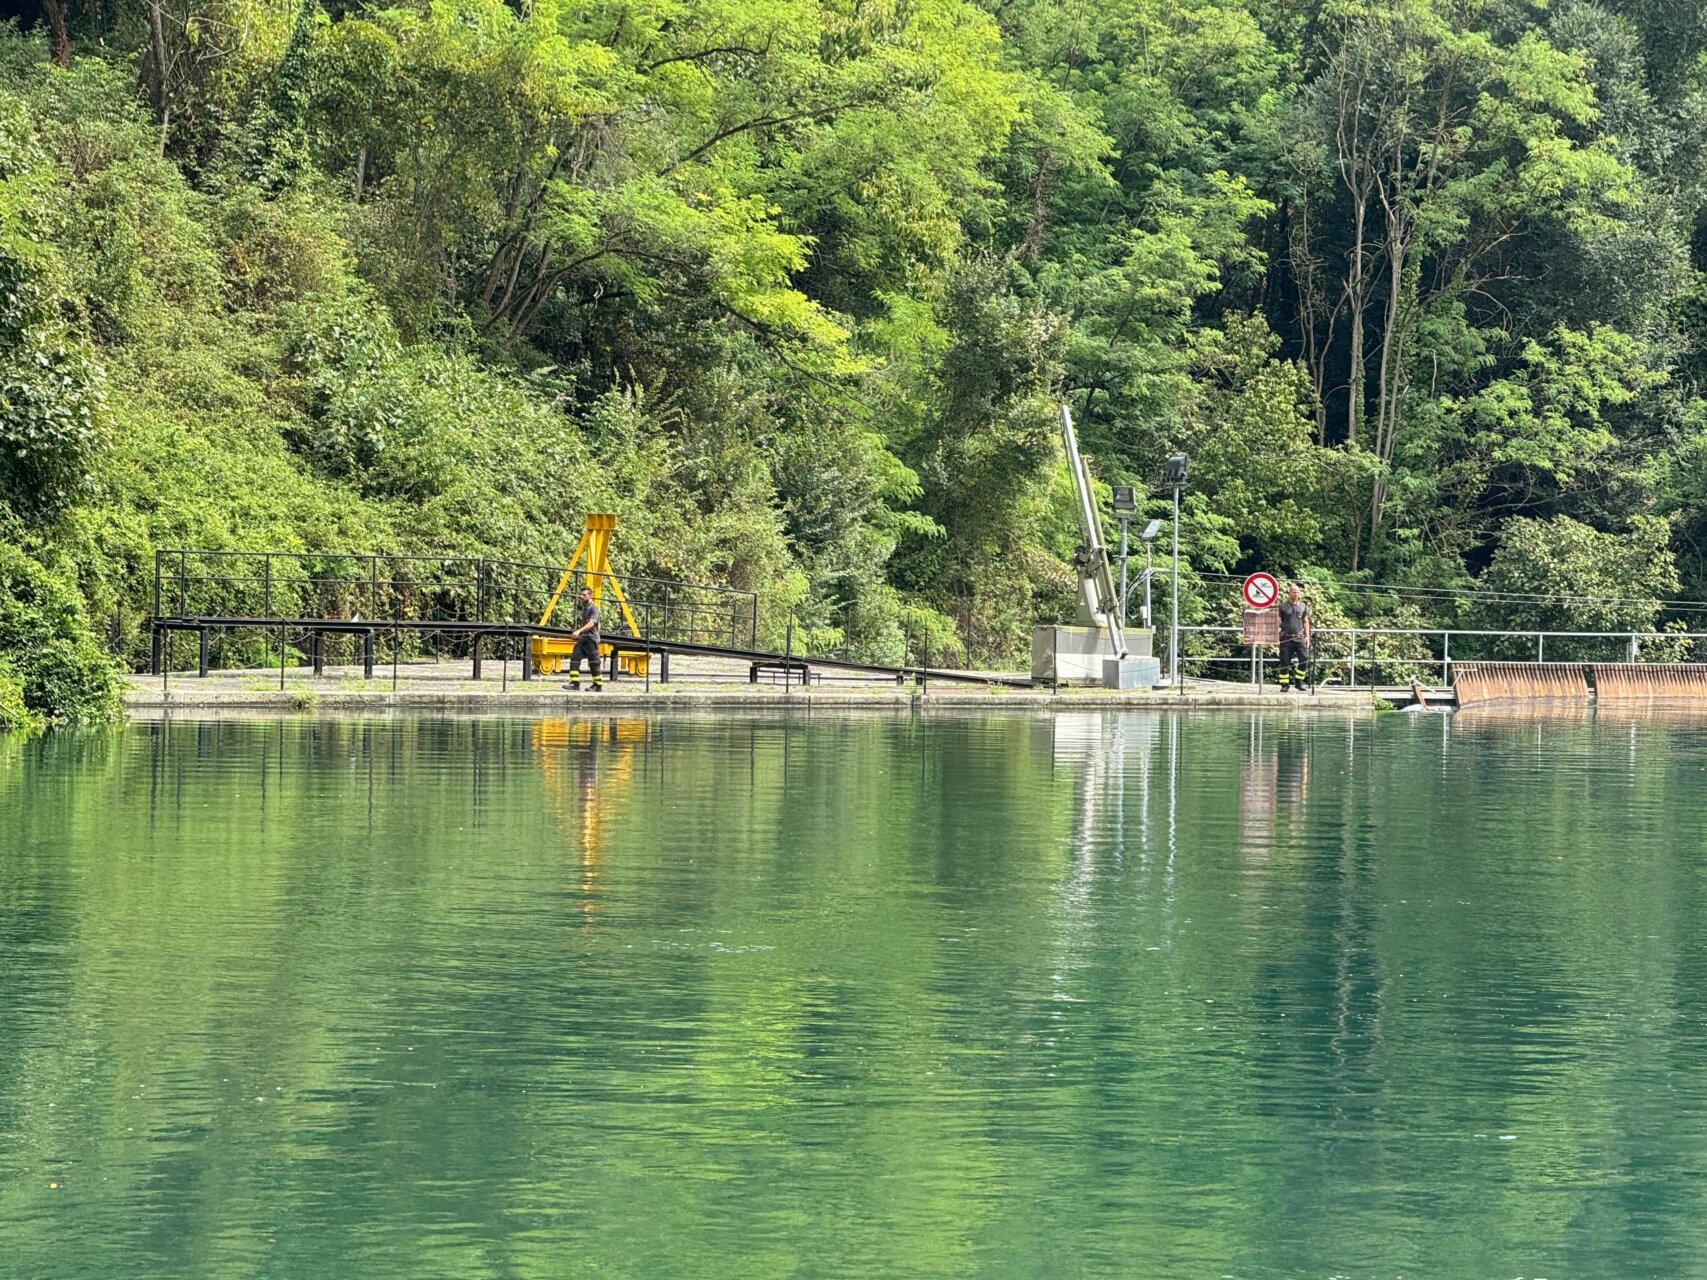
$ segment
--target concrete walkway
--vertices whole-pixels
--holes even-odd
[[[1174,690],[1116,691],[1093,688],[1021,689],[934,681],[926,688],[872,679],[829,679],[806,686],[748,682],[746,665],[720,659],[674,660],[670,684],[624,677],[598,692],[570,692],[562,675],[521,681],[514,666],[506,674],[489,661],[483,680],[474,681],[466,662],[414,663],[397,667],[377,666],[372,680],[363,679],[360,667],[329,667],[318,678],[307,668],[285,668],[282,685],[278,668],[217,672],[202,680],[193,672],[129,676],[125,702],[133,713],[192,712],[197,714],[331,711],[344,712],[446,712],[497,715],[598,707],[681,709],[730,707],[889,708],[1241,708],[1299,712],[1367,712],[1374,706],[1371,690],[1331,688],[1296,695],[1213,681],[1191,680],[1183,693]]]

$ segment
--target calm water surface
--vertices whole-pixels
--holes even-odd
[[[1191,716],[1133,713],[183,723],[0,743],[0,1275],[26,1277],[1072,1276],[1531,1277],[1702,1276],[1707,1260],[1707,728],[1657,721]]]

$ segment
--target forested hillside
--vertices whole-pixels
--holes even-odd
[[[104,654],[139,660],[155,547],[443,550],[561,560],[590,508],[618,511],[624,568],[757,589],[764,612],[893,656],[906,629],[971,662],[1012,661],[1033,618],[1068,610],[1074,527],[1051,414],[1058,396],[1075,407],[1098,480],[1155,486],[1163,457],[1188,452],[1188,617],[1222,616],[1228,576],[1255,567],[1308,577],[1322,619],[1636,627],[1692,616],[1660,602],[1707,596],[1707,289],[1707,27],[1694,0],[1392,0],[583,0],[9,0],[0,69],[0,720],[108,707]]]

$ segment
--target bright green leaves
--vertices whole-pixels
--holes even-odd
[[[101,441],[102,374],[89,346],[70,321],[65,267],[53,243],[63,234],[51,194],[64,178],[43,152],[14,99],[0,95],[0,517],[8,510],[33,521],[53,516],[86,492],[91,464]]]
[[[331,124],[334,162],[380,213],[375,252],[405,250],[392,294],[418,292],[425,277],[455,271],[487,311],[487,328],[517,338],[535,334],[543,314],[563,300],[599,311],[618,296],[657,306],[670,296],[718,305],[726,318],[820,369],[846,368],[846,328],[795,281],[809,267],[819,231],[834,241],[828,251],[904,277],[911,263],[941,263],[959,244],[953,203],[978,189],[977,161],[1002,144],[1020,108],[997,72],[994,25],[960,0],[844,12],[806,0],[642,6],[534,4],[520,15],[499,0],[438,0],[423,11],[378,11],[331,25],[323,34],[324,114]],[[806,182],[835,201],[835,217],[799,198]]]
[[[1598,324],[1585,332],[1561,327],[1544,342],[1527,340],[1517,368],[1467,397],[1461,407],[1472,429],[1474,443],[1494,465],[1509,463],[1549,474],[1561,484],[1571,484],[1577,472],[1615,442],[1605,414],[1665,382],[1666,374],[1652,365],[1651,354],[1638,339]]]
[[[76,585],[63,573],[52,570],[6,538],[0,538],[0,730],[28,728],[43,720],[102,720],[119,714],[119,692],[111,661],[89,631]]]
[[[1634,517],[1626,531],[1602,532],[1566,516],[1547,519],[1517,518],[1507,522],[1482,584],[1506,595],[1497,607],[1484,606],[1479,622],[1500,629],[1646,631],[1656,629],[1662,601],[1673,597],[1679,584],[1669,545],[1670,532],[1665,520],[1650,516]],[[1547,647],[1566,658],[1570,647]]]

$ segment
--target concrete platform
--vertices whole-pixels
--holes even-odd
[[[1299,694],[1212,681],[1190,680],[1184,690],[1024,689],[933,681],[926,687],[868,678],[829,678],[809,686],[748,682],[746,664],[713,659],[676,659],[669,684],[627,678],[607,684],[602,692],[570,692],[562,675],[522,681],[513,666],[507,677],[489,661],[484,679],[473,681],[466,662],[404,664],[398,668],[376,667],[373,679],[363,679],[360,667],[330,667],[318,678],[307,668],[285,668],[282,688],[278,668],[217,672],[202,680],[192,671],[127,677],[126,704],[134,715],[222,713],[399,712],[506,715],[602,706],[661,710],[728,707],[878,709],[925,707],[960,708],[1138,708],[1175,709],[1245,708],[1293,712],[1370,712],[1375,705],[1371,690],[1331,688]]]

